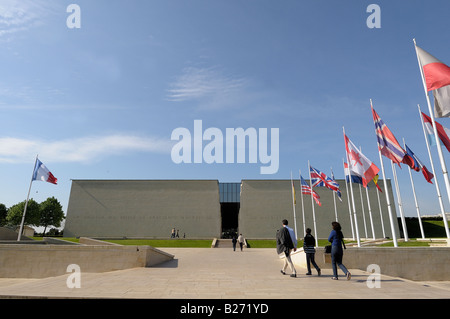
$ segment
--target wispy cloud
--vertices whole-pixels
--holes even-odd
[[[242,77],[227,75],[217,67],[202,68],[194,67],[188,67],[183,70],[181,75],[177,76],[167,91],[167,99],[174,102],[193,101],[199,102],[199,107],[204,108],[215,109],[224,107],[235,101],[237,96],[245,95],[245,90],[249,84],[248,80]]]
[[[29,29],[40,25],[44,23],[48,16],[53,10],[54,5],[50,6],[48,2],[37,0],[2,0],[0,3],[0,39],[7,38],[13,34],[21,31],[25,31]]]
[[[136,152],[163,153],[169,153],[171,148],[171,141],[158,138],[122,134],[88,137],[51,141],[35,139],[28,139],[9,137],[0,138],[0,162],[7,163],[18,163],[27,162],[38,154],[48,159],[47,162],[75,162],[88,163],[100,160],[106,157],[128,154]]]

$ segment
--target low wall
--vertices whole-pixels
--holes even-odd
[[[174,256],[157,249],[150,246],[138,246],[102,245],[50,245],[0,244],[0,277],[7,278],[42,278],[62,275],[67,273],[67,267],[72,264],[77,264],[80,268],[81,272],[104,272],[139,267],[150,267],[166,261],[173,260]]]
[[[358,269],[366,271],[369,264],[377,264],[380,268],[382,274],[411,280],[422,281],[450,281],[450,247],[353,247],[349,247],[344,251],[343,264],[349,269]],[[322,247],[316,249],[315,261],[320,268],[331,269],[331,260],[329,254],[324,254],[324,248]],[[292,259],[295,265],[301,267],[306,268],[306,254],[301,249],[292,254]],[[325,263],[325,256],[329,258]],[[313,274],[315,271],[311,264]],[[342,270],[338,269],[339,273]]]

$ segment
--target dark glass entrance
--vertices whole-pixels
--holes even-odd
[[[221,238],[231,238],[238,234],[239,227],[238,223],[238,219],[240,204],[240,193],[241,183],[219,183],[220,202],[221,208],[221,217],[222,227]]]

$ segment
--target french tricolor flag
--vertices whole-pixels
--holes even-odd
[[[36,159],[36,162],[33,174],[33,181],[36,180],[43,181],[55,184],[57,184],[57,179],[47,168],[39,159]]]

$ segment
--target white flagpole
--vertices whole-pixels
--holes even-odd
[[[295,202],[294,185],[292,175],[292,170],[291,172],[291,179],[292,197],[293,212],[294,218],[294,225],[296,238],[298,239],[297,226],[296,217]]]
[[[372,215],[370,202],[368,190],[368,187],[366,187],[366,195],[368,204],[369,214],[369,220],[370,220],[372,235],[374,241],[375,239],[375,234],[373,220]]]
[[[372,235],[374,241],[375,239],[375,234],[373,220],[372,215],[370,202],[368,190],[368,186],[366,186],[366,195],[368,204],[369,216],[369,220],[370,220]]]
[[[304,205],[303,196],[301,180],[301,171],[299,168],[299,177],[300,175],[299,181],[300,179],[301,195],[302,211],[303,227],[303,231],[304,229],[303,235],[307,234],[306,233],[306,229],[305,214]],[[311,195],[312,197],[312,194]]]
[[[366,189],[366,193],[368,205],[369,215],[369,219],[371,224],[371,228],[374,241],[375,239],[375,235],[373,221],[372,215],[370,202],[369,197],[368,190],[368,186],[366,186],[365,189]],[[362,154],[362,150],[360,146],[360,151]]]
[[[348,163],[349,167],[348,168],[349,172],[350,190],[351,190],[352,202],[353,212],[355,224],[355,228],[357,240],[357,246],[360,247],[361,247],[361,243],[359,233],[358,225],[357,221],[356,210],[354,201],[354,197],[352,183],[350,165],[350,163]],[[346,156],[348,162],[349,160],[348,155],[346,149]],[[343,132],[345,137],[345,129],[343,126]]]
[[[24,226],[26,212],[30,194],[32,184],[34,175],[34,170],[35,170],[38,157],[39,156],[36,156],[34,168],[33,166],[33,172],[32,174],[30,183],[27,197],[21,222],[18,236],[17,241],[20,241]]]
[[[365,214],[365,211],[364,206],[362,193],[361,184],[359,184],[360,195],[362,211],[364,227],[365,231],[365,236],[366,240],[368,238],[367,229]]]
[[[394,247],[398,247],[397,236],[395,231],[393,215],[392,214],[392,209],[389,197],[388,189],[386,179],[384,166],[380,149],[378,146],[378,151],[380,159],[381,166],[383,177],[385,193],[388,210],[392,235],[392,236]],[[370,98],[370,103],[372,107],[372,101]]]
[[[315,211],[313,195],[313,190],[311,178],[311,173],[309,159],[308,161],[308,167],[310,183],[311,193],[311,199],[313,216],[313,220],[315,235],[316,247],[318,247],[318,240],[316,222]]]
[[[349,214],[351,226],[352,234],[352,239],[355,240],[355,235],[353,221],[351,207],[350,200],[350,196],[348,188],[348,184],[346,180],[346,174],[345,163],[344,159],[342,159],[343,163],[344,173],[344,179],[346,187],[347,196],[348,202]],[[349,181],[351,177],[352,176],[349,176]]]
[[[429,111],[433,126],[433,129],[437,144],[437,148],[442,170],[443,175],[448,197],[450,203],[450,182],[448,177],[448,173],[444,157],[442,152],[442,148],[439,142],[440,138],[439,138],[435,121],[433,109],[430,100],[429,95],[424,77],[423,71],[418,52],[417,53],[417,48],[415,38],[413,40],[415,47],[417,57],[423,85],[425,93]],[[443,213],[443,219],[444,227],[446,231],[447,238],[450,238],[450,234],[447,219],[445,213]]]
[[[383,238],[387,238],[386,237],[385,231],[383,218],[382,213],[381,201],[380,200],[379,192],[378,190],[376,191],[377,195],[378,203],[379,207],[381,223],[382,228]]]
[[[332,191],[333,193],[334,206],[335,214],[335,219],[337,223],[338,221],[337,207],[336,204],[336,192],[334,191]],[[334,175],[331,167],[331,173],[333,177]],[[334,180],[334,177],[333,178]]]
[[[393,173],[394,181],[396,189],[397,197],[398,204],[400,213],[401,221],[403,229],[404,239],[407,243],[409,239],[405,220],[404,215],[402,201],[399,186],[396,172],[395,165],[391,159],[391,165]]]
[[[414,183],[411,171],[411,169],[408,165],[409,177],[410,175],[411,184],[413,192],[415,202],[416,210],[418,218],[421,234],[422,238],[425,239],[425,237],[422,222],[420,214],[420,211],[416,195]],[[403,137],[403,141],[405,150],[406,150],[406,144],[404,139]]]
[[[442,215],[445,216],[445,212],[441,193],[438,181],[435,170],[430,148],[428,141],[424,123],[422,113],[420,107],[420,105],[418,105],[419,115],[421,119],[422,126],[424,134],[425,142],[427,147],[428,153],[430,160],[432,172],[435,178],[435,181],[434,181],[438,198],[439,203],[441,212]],[[436,140],[437,143],[440,143],[440,139]]]

